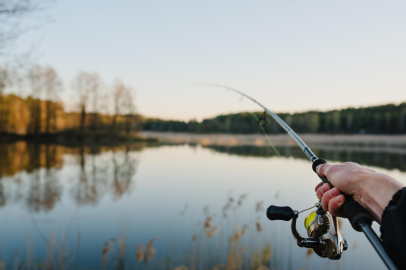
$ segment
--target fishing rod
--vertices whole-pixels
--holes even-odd
[[[312,248],[318,256],[336,260],[340,259],[343,252],[348,249],[348,244],[345,238],[343,238],[340,232],[337,217],[331,215],[322,209],[320,202],[316,203],[317,210],[309,214],[305,220],[305,227],[307,230],[308,238],[303,238],[296,229],[296,222],[300,212],[293,210],[288,206],[282,207],[271,205],[267,210],[267,217],[271,220],[277,220],[292,221],[291,227],[292,233],[299,247]],[[355,201],[351,195],[344,194],[345,201],[342,207],[344,213],[350,222],[354,230],[359,232],[363,232],[389,270],[393,270],[398,269],[384,248],[381,240],[376,234],[371,225],[373,220],[371,216],[359,203]],[[214,84],[202,84],[202,86],[207,86],[223,88],[238,93],[252,101],[261,107],[283,128],[302,150],[312,163],[312,169],[319,177],[323,183],[328,183],[333,187],[326,177],[322,177],[317,174],[316,167],[327,162],[317,157],[298,135],[277,115],[253,98],[238,90],[226,86]],[[329,226],[333,222],[333,227]]]

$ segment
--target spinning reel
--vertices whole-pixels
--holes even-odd
[[[288,221],[292,220],[291,228],[293,236],[299,247],[312,248],[316,254],[322,257],[326,257],[332,260],[336,260],[340,259],[342,252],[348,248],[348,244],[345,238],[343,238],[339,230],[338,222],[336,217],[332,216],[321,208],[320,202],[316,204],[317,210],[310,213],[305,219],[304,225],[307,231],[308,238],[303,238],[296,229],[296,223],[299,213],[297,210],[292,210],[289,206],[282,207],[271,205],[267,210],[267,217],[271,220],[281,220]]]

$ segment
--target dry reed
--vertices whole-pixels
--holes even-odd
[[[263,207],[264,202],[262,201],[260,201],[256,203],[256,212],[259,213],[264,211],[264,205]]]
[[[269,247],[264,247],[262,251],[263,255],[262,253],[262,263],[263,265],[267,265],[269,262],[271,258],[272,253],[270,245]]]
[[[207,235],[208,238],[210,238],[217,234],[220,231],[221,227],[219,226],[212,226],[208,228],[205,231]]]
[[[110,241],[108,241],[104,243],[102,251],[102,263],[105,264],[108,262],[108,254],[110,251],[111,250]]]
[[[314,252],[314,250],[310,248],[308,248],[306,253],[306,257],[308,258],[311,257]]]
[[[206,218],[204,225],[205,228],[210,228],[211,226],[212,216],[211,218],[210,216]]]
[[[156,250],[152,247],[155,241],[157,241],[157,238],[152,238],[154,239],[151,239],[148,243],[146,247],[146,251],[145,262],[147,262],[147,263],[151,261],[154,257],[156,252]]]
[[[258,232],[260,232],[264,229],[263,228],[260,222],[258,221],[257,220],[256,227]]]
[[[246,233],[249,227],[248,225],[243,225],[241,232],[241,237],[243,237]]]
[[[241,194],[239,197],[238,201],[238,205],[241,206],[244,200],[247,198],[248,194],[249,193],[243,193],[245,194]]]
[[[143,245],[141,244],[140,243],[137,247],[136,256],[136,261],[140,262],[144,260],[144,251],[145,249]]]

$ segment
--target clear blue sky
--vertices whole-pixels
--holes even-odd
[[[59,0],[48,12],[54,21],[41,29],[40,63],[54,66],[64,80],[65,86],[63,97],[67,104],[76,102],[69,83],[78,71],[96,71],[109,83],[117,76],[136,89],[138,112],[147,116],[177,119],[205,118],[218,114],[259,109],[247,101],[239,102],[239,97],[218,89],[193,87],[195,83],[215,83],[227,85],[245,91],[276,112],[289,112],[313,109],[328,109],[406,101],[406,1],[261,1],[178,1],[174,0],[158,1]],[[23,38],[23,43],[39,37],[31,34]]]

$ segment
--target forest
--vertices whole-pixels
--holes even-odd
[[[390,104],[378,106],[355,108],[346,108],[341,110],[321,111],[311,111],[291,114],[287,113],[283,113],[277,114],[290,126],[298,133],[349,134],[406,134],[406,104],[405,102],[398,105]],[[144,120],[143,127],[144,131],[176,132],[205,133],[224,133],[247,134],[262,133],[258,121],[264,112],[244,112],[217,116],[213,118],[205,119],[200,122],[196,121],[176,121],[164,120],[153,118]],[[281,127],[268,115],[266,115],[266,124],[264,127],[265,132],[269,134],[275,134],[284,133]]]
[[[63,85],[59,76],[55,69],[49,66],[41,66],[37,65],[30,68],[25,76],[19,78],[22,83],[16,83],[16,78],[8,78],[14,76],[5,69],[0,69],[0,133],[1,137],[39,137],[49,136],[69,132],[69,134],[98,134],[113,135],[111,137],[135,135],[135,130],[139,129],[138,125],[140,116],[136,115],[132,88],[117,78],[112,85],[106,85],[97,73],[79,72],[71,83],[73,91],[70,110],[66,110],[61,97]]]

